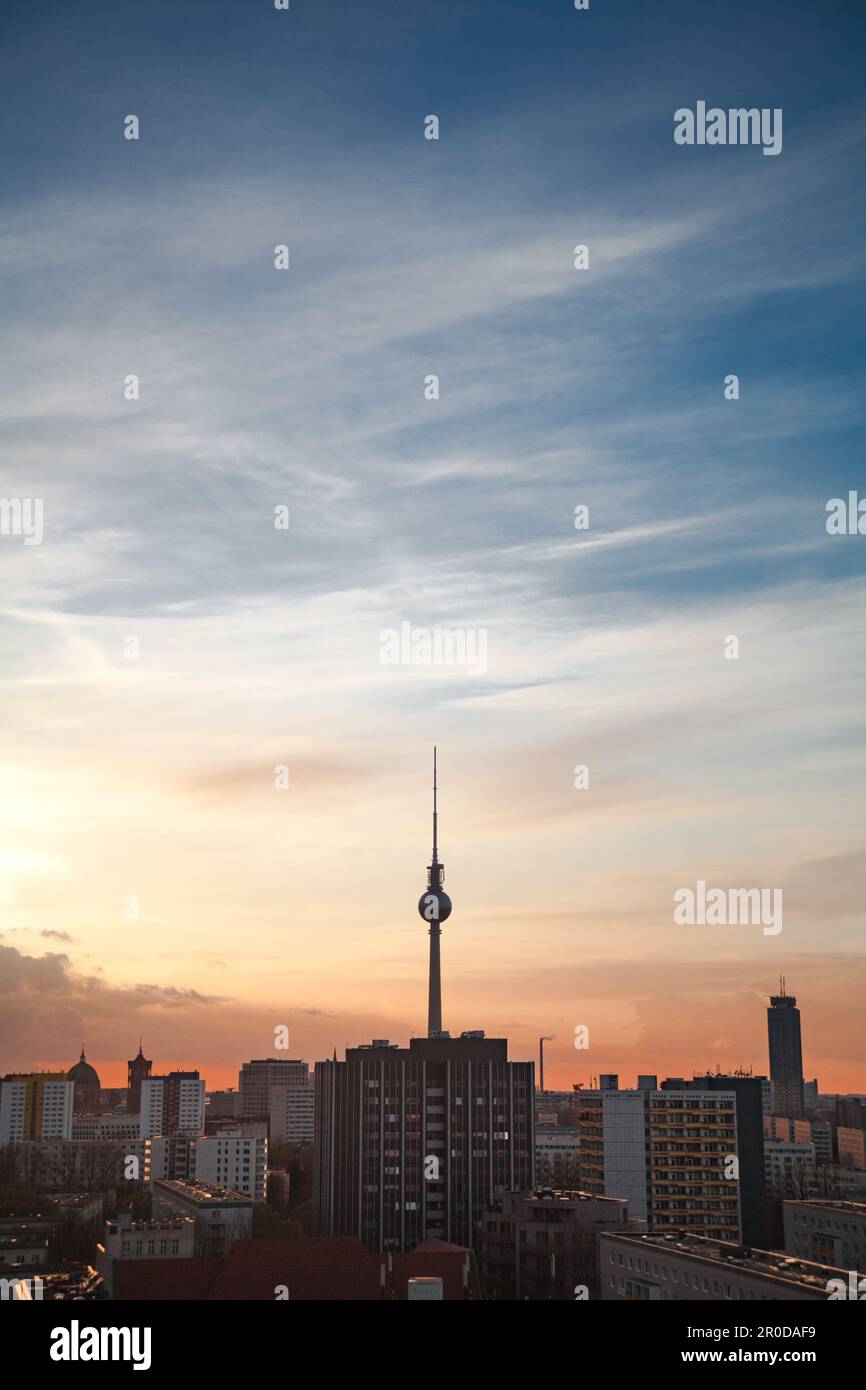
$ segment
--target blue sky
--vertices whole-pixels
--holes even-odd
[[[864,298],[864,13],[861,5],[605,3],[364,3],[147,3],[41,5],[8,21],[0,58],[5,188],[1,259],[2,495],[45,498],[46,543],[0,550],[7,775],[7,931],[67,930],[79,947],[68,969],[101,972],[120,993],[135,978],[197,990],[218,956],[239,999],[265,1009],[275,954],[298,952],[305,970],[280,974],[291,1006],[341,1010],[335,1041],[361,1034],[345,985],[329,973],[336,948],[367,975],[370,1031],[419,1019],[424,942],[401,915],[425,863],[427,748],[437,737],[453,795],[449,862],[460,888],[444,962],[465,1026],[510,1027],[518,1038],[570,1027],[571,996],[612,950],[637,971],[615,1007],[598,1005],[605,1060],[627,1066],[670,1044],[672,1070],[687,1063],[663,1027],[670,979],[698,995],[716,967],[719,993],[699,1003],[723,1043],[733,997],[745,1002],[729,1057],[758,1056],[747,1004],[779,971],[809,980],[827,1015],[859,949],[863,898],[863,537],[827,537],[826,500],[866,486],[862,461]],[[672,890],[697,878],[786,885],[790,927],[775,943],[677,938],[668,917]],[[379,631],[402,622],[487,629],[487,673],[391,671],[378,664]],[[697,101],[784,109],[784,149],[676,147],[672,113]],[[116,932],[116,904],[147,885],[150,946]],[[276,762],[299,771],[290,809],[257,798]],[[572,994],[561,1001],[558,977],[526,984],[542,930]],[[337,852],[355,864],[358,899],[327,862]],[[571,784],[574,763],[591,766],[594,789],[582,802]],[[357,941],[359,920],[381,928],[372,960]],[[741,636],[739,664],[720,656],[727,633]],[[291,271],[273,270],[275,244],[290,245]],[[277,503],[291,507],[291,532],[273,531]],[[590,271],[574,271],[575,243],[590,245]],[[127,113],[140,115],[141,140],[121,138]],[[128,633],[142,641],[135,669],[122,656]],[[141,400],[123,400],[123,378],[140,375]],[[740,376],[741,400],[722,399],[726,374]],[[574,532],[577,503],[590,506],[591,530]],[[440,375],[441,399],[424,400],[426,374]],[[422,139],[428,113],[441,119],[439,142]],[[845,1063],[844,1038],[816,1056]],[[260,957],[238,944],[253,923]]]

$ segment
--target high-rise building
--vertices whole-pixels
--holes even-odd
[[[70,1139],[72,1132],[74,1097],[74,1082],[62,1073],[8,1074],[0,1084],[0,1145],[25,1142],[55,1137]]]
[[[269,1137],[271,1145],[286,1143],[312,1143],[315,1136],[315,1080],[311,1074],[304,1083],[274,1087],[270,1093]]]
[[[770,997],[770,1006],[767,1011],[770,1072],[773,1088],[775,1114],[795,1119],[804,1118],[805,1112],[800,1013],[796,1006],[796,998],[786,994],[784,978],[780,981],[780,995]]]
[[[642,1077],[644,1085],[631,1091],[610,1087],[575,1092],[580,1148],[580,1188],[588,1193],[628,1199],[630,1219],[645,1220],[650,1230],[684,1228],[721,1239],[766,1240],[766,1201],[760,1080],[747,1077],[703,1076],[688,1082],[678,1077],[657,1085],[655,1077]]]
[[[440,1033],[437,1037],[413,1038],[406,1049],[382,1040],[347,1050],[345,1061],[324,1061],[316,1064],[316,1127],[317,1157],[315,1207],[321,1234],[359,1236],[372,1251],[408,1251],[426,1239],[436,1238],[468,1247],[475,1245],[483,1213],[503,1193],[534,1187],[534,1062],[508,1062],[506,1041],[471,1032],[454,1039]]]
[[[75,1087],[73,1101],[74,1113],[98,1110],[100,1104],[100,1079],[96,1071],[86,1060],[83,1043],[79,1062],[70,1067],[67,1073],[67,1079],[73,1082]]]
[[[309,1084],[310,1070],[304,1060],[272,1058],[253,1060],[243,1063],[239,1076],[240,1114],[242,1118],[268,1121],[270,1115],[271,1093],[274,1088]]]
[[[737,1073],[709,1073],[695,1077],[685,1085],[692,1091],[731,1094],[735,1095],[736,1146],[741,1237],[744,1242],[765,1248],[769,1243],[763,1125],[763,1113],[766,1078]],[[668,1081],[661,1084],[664,1091],[680,1082]]]
[[[133,1059],[128,1060],[128,1093],[127,1108],[130,1113],[139,1114],[141,1107],[141,1090],[143,1081],[151,1076],[152,1060],[144,1058],[141,1038],[140,1040],[139,1054]]]
[[[259,1203],[265,1201],[268,1145],[267,1137],[246,1135],[231,1131],[224,1131],[207,1138],[198,1138],[195,1147],[195,1180],[243,1193]]]
[[[205,1081],[201,1080],[197,1071],[183,1072],[177,1071],[161,1077],[149,1077],[143,1080],[141,1090],[140,1137],[184,1135],[199,1135],[204,1133],[205,1095]]]

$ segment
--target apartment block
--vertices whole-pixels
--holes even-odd
[[[74,1097],[74,1083],[68,1080],[65,1073],[8,1074],[0,1084],[0,1145],[24,1143],[53,1137],[67,1139],[72,1137]]]
[[[265,1201],[268,1143],[267,1137],[252,1137],[230,1131],[222,1131],[213,1136],[198,1139],[195,1146],[195,1180],[242,1193],[258,1202]]]

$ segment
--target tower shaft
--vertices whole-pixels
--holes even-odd
[[[429,933],[430,941],[428,1019],[428,1037],[442,1032],[441,970],[440,965],[440,949],[441,929],[437,921],[430,925]]]

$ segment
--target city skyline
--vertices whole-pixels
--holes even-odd
[[[0,61],[18,139],[8,141],[0,401],[7,436],[3,496],[45,499],[42,543],[1,535],[4,746],[0,807],[0,1047],[6,1068],[71,1064],[82,1042],[107,1077],[142,1031],[161,1067],[199,1066],[211,1085],[228,1084],[240,1056],[264,1054],[278,1024],[311,1061],[366,1038],[424,1033],[426,935],[417,915],[419,853],[428,840],[427,749],[436,742],[446,779],[449,892],[445,1028],[508,1036],[513,1055],[534,1058],[542,1034],[550,1085],[600,1073],[767,1065],[762,1004],[783,972],[803,1004],[805,1073],[830,1091],[862,1091],[864,833],[862,536],[827,533],[827,502],[862,487],[863,115],[859,101],[861,17],[774,2],[713,15],[660,6],[566,6],[528,22],[524,3],[440,3],[416,16],[383,5],[273,8],[156,0],[124,30],[110,4],[15,16]],[[785,111],[782,151],[676,144],[674,112],[704,100]],[[673,894],[698,883],[782,893],[784,928],[678,925]],[[383,660],[383,638],[404,628],[484,635],[472,661],[424,665]],[[574,1027],[590,1028],[590,1053],[573,1051]],[[139,140],[123,136],[129,112],[141,118]]]

